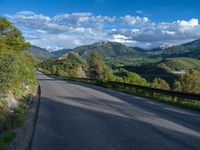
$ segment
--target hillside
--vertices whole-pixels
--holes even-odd
[[[188,58],[181,57],[177,58],[169,58],[165,59],[158,63],[158,65],[166,70],[170,71],[171,72],[176,72],[187,71],[192,69],[199,70],[200,72],[200,61],[196,59]]]
[[[35,46],[31,46],[29,49],[30,53],[35,57],[40,60],[43,59],[47,59],[51,57],[54,57],[54,55],[48,51],[39,47]]]
[[[87,76],[88,66],[87,61],[82,57],[78,54],[74,52],[70,52],[58,58],[54,58],[48,59],[39,64],[39,67],[43,69],[48,71],[49,73],[63,76],[80,77],[85,77]]]
[[[115,69],[123,68],[131,72],[135,72],[139,74],[148,80],[152,81],[155,77],[159,77],[168,81],[168,83],[173,83],[171,82],[175,79],[176,75],[179,75],[184,73],[192,69],[199,70],[200,72],[200,61],[195,59],[189,58],[180,57],[178,58],[170,58],[164,59],[155,63],[146,63],[139,65],[126,65],[118,67],[115,67]]]
[[[193,58],[200,59],[200,39],[198,40],[197,40],[183,44],[182,45],[174,46],[159,50],[155,51],[149,51],[148,53],[149,55],[153,55],[155,57],[169,58],[178,57],[188,57]]]
[[[58,60],[63,60],[68,61],[73,60],[71,61],[76,61],[76,62],[81,64],[85,66],[87,65],[87,63],[86,59],[85,59],[77,53],[72,51],[70,51],[70,52],[63,55],[59,57],[58,56]]]
[[[138,52],[137,52],[132,48],[126,46],[120,43],[112,42],[100,42],[96,43],[93,43],[95,44],[81,46],[77,47],[74,49],[71,50],[80,54],[78,55],[80,55],[87,58],[91,55],[92,52],[97,51],[101,56],[105,58],[110,57],[128,54],[131,53],[140,53]]]

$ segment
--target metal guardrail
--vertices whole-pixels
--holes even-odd
[[[167,90],[156,88],[148,87],[134,84],[130,84],[122,82],[108,81],[104,82],[101,82],[101,85],[111,86],[127,88],[136,88],[134,89],[138,90],[151,93],[154,94],[154,93],[161,94],[173,97],[176,101],[177,96],[179,98],[183,98],[189,100],[193,100],[200,101],[200,94],[192,93],[181,92],[177,91]],[[88,82],[100,83],[99,81],[95,79],[85,78],[76,78],[63,76],[59,76],[60,78],[65,79],[76,81],[82,81],[90,83]],[[57,75],[56,77],[58,77]]]

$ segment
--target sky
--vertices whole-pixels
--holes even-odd
[[[55,50],[65,48],[73,48],[81,45],[90,44],[101,41],[108,41],[119,42],[128,46],[136,47],[136,46],[148,49],[163,46],[169,46],[195,40],[200,38],[200,27],[199,23],[200,15],[200,0],[0,0],[0,15],[5,17],[21,30],[25,37],[25,39],[34,45],[51,50]]]

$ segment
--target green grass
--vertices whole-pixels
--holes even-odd
[[[21,126],[23,124],[25,116],[27,112],[28,104],[30,101],[31,100],[27,97],[28,98],[23,98],[19,103],[19,107],[14,109],[12,113],[8,110],[4,109],[6,110],[1,110],[0,113],[0,127],[4,129],[2,130],[8,130]]]
[[[5,110],[0,112],[0,127],[3,127],[4,131],[5,129],[5,134],[2,134],[4,135],[0,137],[0,150],[6,150],[7,148],[7,144],[15,138],[15,133],[11,131],[11,130],[15,128],[23,125],[24,121],[27,112],[28,104],[30,103],[30,99],[31,98],[27,97],[20,100],[19,107],[14,109],[12,113],[9,113],[11,112]]]
[[[7,132],[2,136],[0,138],[0,150],[6,150],[7,148],[7,144],[13,140],[16,136],[14,132],[9,131]]]

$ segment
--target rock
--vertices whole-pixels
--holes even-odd
[[[12,94],[9,94],[7,98],[6,97],[7,104],[10,109],[13,109],[18,107],[18,102],[14,97]]]

